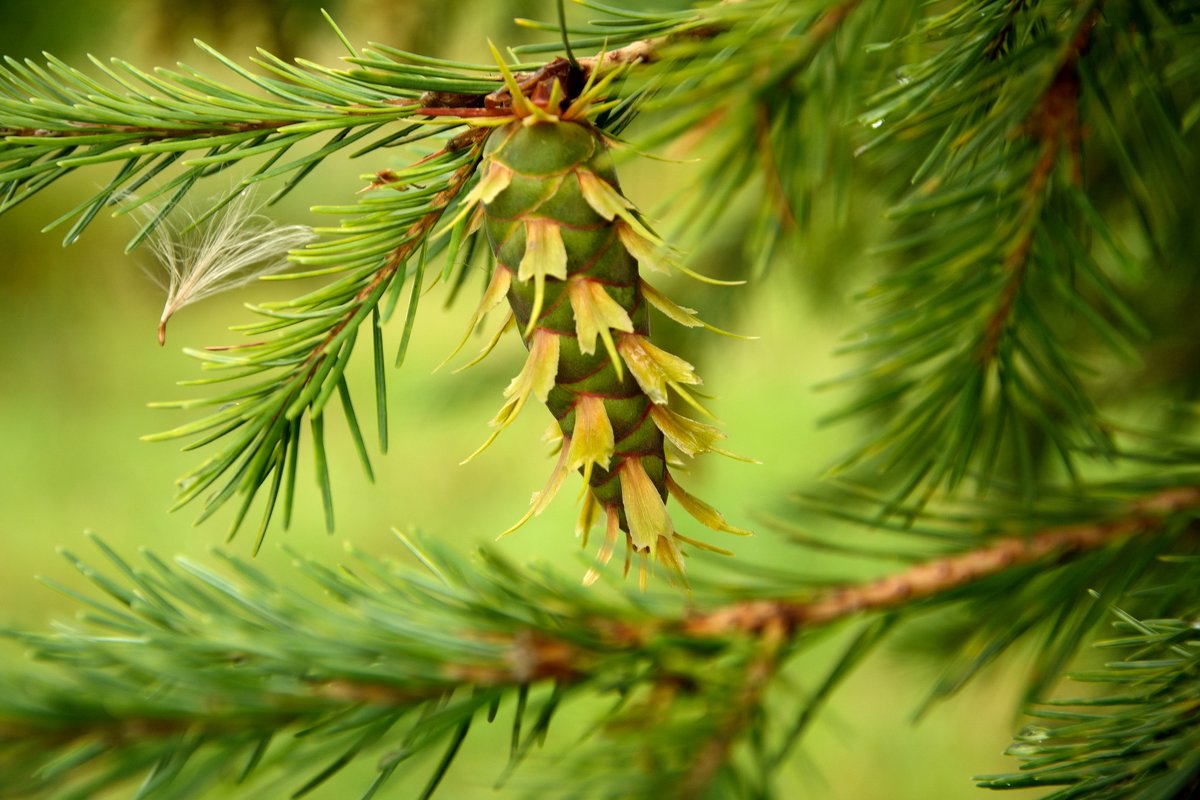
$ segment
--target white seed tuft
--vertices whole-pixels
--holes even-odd
[[[278,226],[251,205],[249,191],[244,191],[222,211],[200,223],[188,212],[186,223],[173,225],[165,222],[159,225],[147,241],[164,271],[161,281],[168,293],[157,330],[160,345],[165,343],[166,325],[170,318],[182,308],[217,293],[242,286],[262,277],[280,272],[288,266],[288,252],[317,238],[311,228],[300,225]]]

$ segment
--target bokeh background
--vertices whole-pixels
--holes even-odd
[[[163,294],[150,276],[156,267],[145,250],[121,253],[134,228],[130,219],[99,219],[78,244],[63,250],[59,235],[39,230],[107,177],[89,171],[72,177],[0,219],[0,555],[0,624],[39,628],[75,613],[74,602],[40,584],[36,575],[84,587],[58,550],[96,556],[82,532],[92,529],[125,554],[142,547],[203,560],[214,546],[249,555],[250,535],[223,545],[227,514],[195,529],[195,508],[168,514],[174,479],[194,463],[173,444],[146,444],[138,436],[180,424],[183,413],[149,409],[146,402],[186,395],[174,382],[196,376],[198,368],[180,348],[233,341],[225,326],[248,321],[242,302],[279,298],[293,286],[256,287],[190,307],[172,321],[166,348],[158,348],[154,334]],[[852,424],[821,428],[816,421],[845,398],[813,387],[853,366],[831,354],[858,318],[851,297],[875,269],[866,255],[884,202],[866,185],[855,188],[849,217],[836,223],[820,214],[801,245],[747,287],[714,291],[686,283],[670,294],[718,321],[762,338],[750,343],[691,333],[672,348],[698,363],[735,450],[762,460],[757,467],[711,457],[691,475],[688,485],[759,536],[734,543],[740,559],[789,564],[814,575],[833,565],[791,545],[762,522],[762,515],[789,516],[795,491],[811,484],[859,434]],[[522,361],[515,337],[482,365],[459,375],[430,371],[456,343],[472,300],[443,309],[444,292],[434,290],[423,305],[407,365],[391,377],[392,452],[375,460],[376,482],[368,484],[344,435],[330,443],[338,530],[325,534],[314,480],[299,499],[292,531],[271,533],[257,563],[274,574],[288,576],[290,558],[279,545],[334,562],[343,556],[345,542],[373,554],[402,556],[390,528],[421,531],[467,550],[490,540],[521,514],[551,467],[537,442],[547,420],[534,407],[487,452],[465,467],[457,463],[485,437],[502,389]],[[486,59],[485,39],[513,45],[531,37],[511,21],[514,16],[551,17],[553,2],[483,0],[6,0],[0,3],[0,53],[37,59],[44,50],[80,65],[86,54],[118,55],[142,66],[183,62],[214,68],[190,42],[195,36],[244,61],[258,44],[278,54],[334,63],[341,47],[318,13],[326,6],[355,43],[374,41],[474,61]],[[1012,768],[1002,753],[1013,731],[1017,679],[1011,661],[914,725],[911,716],[937,673],[936,659],[923,659],[911,647],[880,653],[839,691],[787,772],[788,796],[865,800],[974,797],[971,775]],[[510,558],[582,572],[584,561],[571,536],[575,511],[566,491],[547,513],[499,545]],[[361,185],[360,175],[403,162],[405,153],[375,152],[359,162],[331,159],[271,214],[286,222],[319,223],[306,212],[307,204],[348,200]],[[512,797],[491,788],[506,758],[506,727],[474,734],[443,788],[444,798]],[[663,209],[662,187],[687,186],[698,165],[640,160],[625,165],[626,190],[646,209]],[[799,661],[790,673],[801,686],[817,682],[836,646],[832,641]],[[738,258],[739,216],[732,208],[727,227],[710,244],[710,262]],[[336,799],[366,785],[368,758],[314,796]],[[368,410],[369,363],[360,357],[350,378]],[[416,764],[414,783],[396,783],[388,796],[407,797],[428,771]],[[582,709],[550,741],[569,748]],[[196,206],[228,184],[196,190]],[[524,769],[536,772],[547,762],[534,759]]]

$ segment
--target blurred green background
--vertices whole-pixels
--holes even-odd
[[[149,275],[155,267],[145,250],[121,254],[134,226],[128,219],[98,219],[79,244],[62,250],[59,235],[38,231],[107,176],[85,171],[0,219],[4,259],[0,322],[4,369],[0,376],[0,623],[39,628],[74,612],[73,602],[35,582],[41,574],[80,588],[84,584],[56,551],[95,555],[81,533],[91,529],[126,554],[140,547],[199,558],[223,541],[228,514],[193,529],[194,508],[168,514],[173,482],[196,458],[171,445],[141,443],[138,436],[182,423],[182,412],[148,410],[147,401],[186,396],[173,382],[198,374],[180,348],[232,341],[225,327],[249,319],[242,302],[280,298],[292,285],[256,287],[188,308],[172,321],[166,348],[158,348],[154,334],[163,295]],[[841,398],[811,387],[852,366],[829,355],[856,320],[848,297],[870,272],[862,254],[878,218],[881,200],[864,191],[841,227],[819,220],[800,251],[747,287],[701,292],[694,283],[677,286],[671,296],[760,339],[751,343],[690,333],[673,349],[699,364],[734,450],[762,460],[757,467],[711,457],[698,465],[687,486],[760,535],[734,544],[739,559],[792,563],[807,573],[821,573],[821,558],[789,546],[756,519],[755,513],[787,514],[790,492],[813,482],[857,434],[850,425],[820,430],[815,421]],[[271,533],[257,562],[276,574],[288,574],[288,559],[279,544],[335,562],[347,541],[369,553],[401,555],[391,526],[448,539],[464,550],[490,540],[520,514],[551,468],[537,443],[547,419],[534,407],[485,454],[464,467],[457,463],[487,435],[486,423],[523,356],[515,336],[482,365],[459,375],[430,371],[456,343],[472,300],[443,309],[444,292],[436,289],[423,304],[408,362],[391,385],[392,452],[377,460],[374,486],[365,480],[343,430],[331,444],[338,532],[326,536],[311,470],[290,532]],[[190,42],[196,36],[243,60],[260,44],[279,54],[333,63],[342,51],[318,13],[324,4],[355,43],[372,41],[477,61],[486,58],[485,38],[512,45],[529,37],[511,22],[513,16],[551,17],[554,3],[453,0],[243,0],[235,4],[210,0],[10,0],[0,4],[0,53],[37,58],[43,49],[79,65],[87,53],[120,56],[141,65],[187,63],[212,68]],[[1001,754],[1013,730],[1016,677],[994,672],[914,727],[910,716],[937,672],[934,663],[895,651],[880,654],[840,691],[804,745],[787,777],[797,796],[861,800],[978,797],[969,777],[1013,767]],[[547,513],[498,545],[513,560],[543,560],[580,574],[585,564],[571,535],[575,510],[566,493]],[[361,186],[360,175],[403,161],[406,154],[376,152],[359,163],[331,159],[273,213],[286,222],[320,223],[305,212],[310,203],[346,201]],[[503,765],[506,729],[475,735],[444,787],[444,798],[504,797],[490,788]],[[622,176],[629,194],[647,209],[662,200],[655,187],[687,184],[698,165],[629,162]],[[817,682],[833,649],[823,646],[789,670],[800,686]],[[334,798],[363,783],[368,758],[316,796]],[[360,357],[350,379],[368,409],[369,364]],[[570,747],[572,719],[550,743]],[[249,554],[251,535],[229,544],[234,553]],[[193,193],[196,207],[226,183]],[[731,213],[729,253],[741,234]],[[411,784],[397,784],[389,796],[408,797]]]

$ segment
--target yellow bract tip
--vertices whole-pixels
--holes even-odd
[[[530,217],[525,220],[525,250],[518,268],[517,278],[521,281],[533,280],[535,290],[533,304],[524,335],[529,337],[538,323],[544,302],[545,290],[545,278],[550,277],[565,280],[567,276],[567,254],[558,223],[553,219],[538,217]]]
[[[676,499],[686,512],[702,524],[711,529],[740,536],[751,536],[752,532],[735,527],[728,523],[722,515],[711,506],[686,492],[668,473],[666,479],[669,494]]]
[[[622,501],[633,546],[639,551],[653,552],[661,539],[670,537],[675,531],[664,503],[653,483],[646,472],[640,457],[629,457],[621,464],[619,475]]]
[[[688,362],[650,343],[645,337],[635,334],[624,334],[620,338],[617,348],[638,384],[656,405],[667,404],[667,387],[671,386],[687,401],[691,396],[681,389],[680,384],[698,385],[702,382]]]
[[[574,276],[568,285],[568,294],[576,324],[576,331],[581,353],[594,354],[596,337],[600,337],[610,357],[618,378],[623,378],[623,365],[610,332],[614,330],[632,334],[634,326],[626,310],[613,300],[601,283],[581,276]]]

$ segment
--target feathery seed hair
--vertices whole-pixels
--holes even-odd
[[[317,238],[311,229],[301,225],[278,226],[267,217],[256,213],[249,190],[244,190],[224,208],[208,219],[188,215],[188,223],[176,225],[164,224],[155,228],[147,241],[166,275],[163,281],[167,294],[158,327],[159,344],[165,344],[167,322],[182,308],[212,295],[245,285],[265,276],[277,273],[289,267],[288,252]]]

